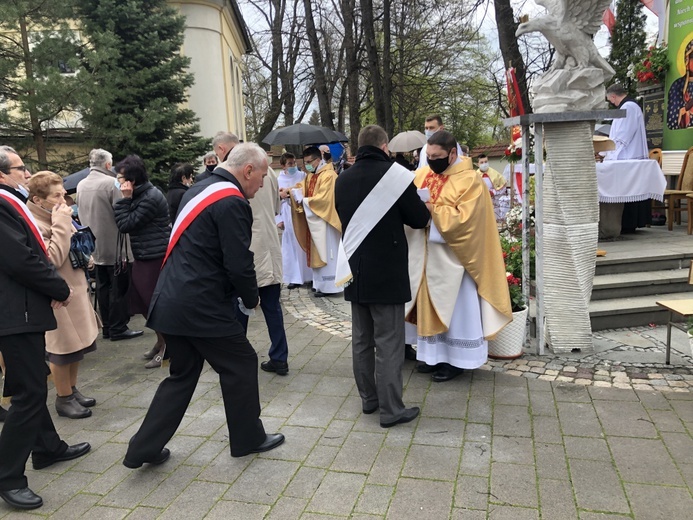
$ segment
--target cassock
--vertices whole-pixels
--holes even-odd
[[[292,218],[291,201],[287,198],[282,200],[280,213],[276,218],[277,225],[283,221],[284,227],[282,239],[283,282],[287,284],[303,284],[312,280],[312,271],[307,264],[306,254],[299,244],[295,234]],[[287,170],[282,170],[278,176],[278,188],[293,188],[305,178],[305,173],[299,170],[293,174],[289,174]]]
[[[407,322],[416,326],[417,359],[429,365],[448,363],[459,368],[472,369],[477,368],[486,362],[488,349],[487,341],[513,319],[502,253],[491,200],[485,183],[473,168],[469,157],[463,157],[441,174],[436,174],[427,166],[416,171],[416,188],[428,188],[433,209],[431,227],[424,230],[407,229],[409,252],[409,268],[413,299],[405,308]],[[408,343],[411,339],[412,325],[408,325]]]
[[[649,159],[643,113],[639,105],[633,99],[625,98],[617,108],[626,111],[626,117],[613,120],[609,136],[616,146],[615,150],[607,152],[604,161],[621,160],[632,160]],[[648,200],[624,204],[622,220],[622,231],[633,231],[639,227],[644,227],[651,223],[651,202]]]
[[[294,231],[301,248],[306,252],[307,264],[313,271],[313,286],[317,291],[327,294],[343,292],[343,288],[335,286],[335,277],[339,244],[341,233],[341,223],[335,208],[334,189],[337,176],[331,163],[321,164],[315,173],[310,173],[296,186],[297,190],[292,190],[292,212]],[[299,191],[299,199],[295,196]]]

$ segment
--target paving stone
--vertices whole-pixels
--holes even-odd
[[[536,483],[536,475],[534,467],[522,465],[493,462],[491,473],[491,496],[490,501],[511,505],[530,507],[538,507],[538,501]]]
[[[674,461],[678,464],[693,464],[693,438],[689,435],[685,433],[662,433],[661,436],[665,445]]]
[[[413,445],[408,452],[402,472],[402,476],[407,477],[423,478],[454,481],[456,477],[459,464],[460,450],[456,448],[447,448],[435,446]]]
[[[693,501],[690,494],[686,489],[680,488],[632,484],[626,483],[625,487],[632,506],[635,519],[683,519],[690,518],[693,507]]]
[[[125,518],[129,513],[128,509],[123,509],[101,506],[96,506],[83,513],[82,518],[87,520],[91,519],[98,520],[116,520]]]
[[[132,507],[132,505],[140,503],[146,497],[165,479],[166,475],[149,471],[145,472],[141,471],[134,471],[125,479],[99,501],[99,505],[126,508]]]
[[[502,462],[533,465],[535,463],[534,458],[534,446],[531,438],[519,437],[512,437],[494,436],[492,442],[492,460],[495,462]]]
[[[290,425],[313,427],[324,427],[328,425],[344,401],[344,397],[322,396],[312,395],[303,400],[303,401],[289,418],[286,423]]]
[[[483,477],[461,476],[457,479],[454,504],[456,507],[463,508],[486,510],[488,506],[489,494],[489,482],[488,478]]]
[[[453,419],[464,419],[467,413],[467,399],[466,394],[452,391],[429,391],[426,397],[425,404],[422,410],[422,416],[439,417]]]
[[[156,520],[161,514],[163,510],[155,508],[139,506],[133,509],[127,517],[127,520]]]
[[[176,440],[176,444],[170,443],[169,446],[172,452],[172,458],[183,460],[186,465],[206,466],[218,456],[222,453],[228,453],[229,447],[228,442],[206,440],[200,437],[184,436],[176,435],[172,441]],[[181,450],[179,444],[180,438],[186,438],[186,450]],[[197,448],[186,458],[186,456],[192,447]]]
[[[333,461],[339,451],[339,447],[333,446],[317,445],[311,452],[305,462],[305,465],[310,467],[329,468]]]
[[[556,417],[557,413],[556,402],[552,393],[546,392],[530,392],[530,396],[531,412],[533,416],[547,416]]]
[[[258,455],[263,458],[299,461],[305,461],[321,437],[323,430],[318,428],[313,428],[293,426],[283,426],[277,430],[284,434],[286,438],[285,443],[270,451]]]
[[[594,400],[623,401],[638,401],[639,399],[635,391],[629,390],[614,389],[591,387],[587,389],[593,401]]]
[[[578,386],[562,383],[556,383],[554,386],[554,394],[556,401],[563,402],[569,402],[578,403],[576,402],[586,403],[590,402],[591,398],[587,389]]]
[[[318,488],[327,471],[317,468],[301,467],[296,473],[290,483],[283,492],[283,496],[310,499]]]
[[[632,520],[632,516],[626,516],[610,514],[588,512],[580,512],[580,520]]]
[[[562,436],[560,430],[560,425],[558,419],[553,417],[537,416],[533,416],[532,423],[534,439],[547,443],[562,443]]]
[[[630,509],[617,474],[613,468],[610,461],[594,461],[574,459],[570,463],[571,479],[579,508],[583,509],[621,513],[630,513]]]
[[[307,507],[307,511],[318,513],[338,515],[346,515],[350,514],[354,507],[365,482],[365,476],[351,473],[328,472],[323,479],[321,483]]]
[[[560,402],[558,405],[561,428],[564,435],[584,436],[595,437],[602,437],[603,433],[594,408],[591,403],[573,402]]]
[[[569,478],[564,448],[562,445],[545,443],[535,440],[535,447],[536,467],[539,478],[548,479],[555,479],[566,480]]]
[[[252,502],[268,504],[273,504],[291,480],[298,469],[299,464],[295,462],[255,458],[244,470],[237,480],[233,483],[224,496],[224,500],[232,500],[244,502]],[[262,492],[258,494],[258,483],[261,483]]]
[[[465,441],[472,441],[489,442],[491,438],[491,429],[490,425],[467,422],[464,434]]]
[[[394,487],[373,485],[366,485],[361,495],[358,500],[355,510],[357,512],[375,515],[383,515],[386,513],[394,493]]]
[[[493,505],[489,507],[489,520],[535,520],[539,518],[539,514],[537,510],[528,508]]]
[[[418,422],[414,436],[413,443],[436,446],[451,447],[461,447],[463,440],[463,434],[465,427],[465,423],[461,420],[426,417],[421,417]]]
[[[41,490],[41,495],[44,501],[44,505],[40,511],[45,514],[52,513],[64,505],[72,496],[85,491],[98,475],[92,473],[80,472],[73,470],[69,470],[62,474],[59,479],[55,481]]]
[[[486,423],[491,424],[493,415],[492,393],[488,393],[484,397],[473,394],[467,404],[467,420],[476,423]]]
[[[336,471],[341,471],[363,473],[368,473],[382,445],[385,435],[384,433],[379,433],[357,432],[351,431],[336,457],[330,469]]]
[[[454,508],[451,515],[450,520],[487,520],[487,515],[485,510],[474,510],[466,508]]]
[[[685,433],[686,429],[684,424],[674,411],[670,410],[648,410],[648,413],[656,429],[660,432],[672,432]]]
[[[252,504],[232,501],[220,500],[205,517],[207,520],[224,520],[232,518],[236,518],[246,520],[263,520],[270,509],[268,505]]]
[[[595,401],[594,405],[598,416],[602,423],[604,432],[608,435],[647,437],[652,438],[657,437],[657,432],[645,410],[640,403],[634,402],[617,402]]]
[[[488,443],[474,442],[465,442],[462,451],[462,461],[460,465],[460,474],[487,477],[490,475],[491,454],[491,445]]]
[[[307,396],[309,394],[302,392],[298,392],[282,391],[275,397],[262,410],[262,417],[269,416],[288,418],[296,409]]]
[[[531,419],[528,407],[524,406],[495,405],[493,415],[494,424],[493,425],[493,435],[518,436],[522,436],[531,437]]]
[[[568,520],[578,520],[578,512],[574,500],[572,488],[570,482],[566,481],[557,480],[539,479],[540,508],[542,518]]]
[[[581,437],[573,437],[567,436],[563,438],[567,457],[572,458],[592,460],[610,460],[611,456],[606,442],[604,439]]]
[[[354,425],[352,421],[337,420],[333,420],[325,430],[318,443],[325,445],[340,446],[343,444]]]
[[[387,518],[401,520],[419,520],[424,519],[431,520],[448,519],[452,509],[453,493],[453,483],[405,478],[401,478],[396,488],[394,497],[388,511]]]
[[[227,484],[208,482],[194,481],[178,496],[164,512],[160,518],[165,519],[178,519],[182,518],[189,519],[204,518],[214,506],[228,488]]]
[[[394,486],[397,482],[407,454],[407,448],[384,446],[378,454],[368,476],[368,483],[390,486]]]
[[[91,494],[81,493],[75,495],[69,500],[53,514],[51,516],[51,520],[72,520],[76,518],[79,518],[96,504],[100,498],[100,496]]]
[[[276,502],[271,511],[265,520],[298,520],[302,514],[309,500],[304,499],[288,497],[283,496]]]
[[[526,388],[518,387],[496,386],[494,397],[495,404],[515,405],[526,406],[529,404],[529,393]]]

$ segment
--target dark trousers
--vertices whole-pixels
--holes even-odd
[[[126,331],[130,317],[127,294],[123,294],[122,290],[118,286],[114,277],[114,270],[113,266],[103,265],[96,265],[96,287],[97,299],[104,332],[108,335],[113,335],[122,333]]]
[[[234,336],[217,338],[203,338],[163,334],[171,357],[170,374],[160,385],[139,430],[131,439],[126,457],[131,462],[143,462],[155,458],[173,436],[181,422],[195,390],[205,359],[219,375],[229,434],[231,456],[243,456],[266,440],[266,436],[260,416],[260,406],[258,384],[258,356],[243,333]]]
[[[363,305],[352,302],[352,341],[353,369],[356,383],[364,408],[380,407],[380,423],[391,423],[401,418],[405,408],[402,400],[403,384],[402,369],[404,362],[404,304],[375,304]]]
[[[63,455],[68,445],[61,440],[56,431],[46,404],[47,394],[47,378],[48,370],[44,359],[45,353],[45,333],[19,334],[0,337],[0,349],[4,358],[7,372],[6,376],[12,391],[12,405],[6,418],[0,437],[0,491],[27,487],[27,480],[24,474],[26,464],[30,453],[47,457]]]
[[[287,362],[288,358],[288,346],[283,319],[283,313],[280,302],[280,296],[281,284],[276,284],[259,288],[260,304],[266,323],[271,342],[271,346],[269,352],[269,357],[271,360]],[[236,317],[247,333],[248,321],[248,316],[244,314],[237,308],[236,311]]]

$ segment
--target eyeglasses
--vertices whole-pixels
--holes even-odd
[[[25,165],[22,165],[18,166],[12,166],[7,169],[16,169],[25,172],[27,171],[27,167]]]

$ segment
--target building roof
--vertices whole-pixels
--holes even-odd
[[[249,54],[253,52],[253,46],[252,41],[249,35],[248,29],[236,0],[227,0],[228,3],[235,18],[237,19],[245,48],[245,52]]]
[[[469,155],[473,158],[477,157],[482,153],[490,157],[501,157],[505,156],[505,151],[508,147],[508,143],[495,143],[497,144],[482,146],[478,146],[471,150]]]

